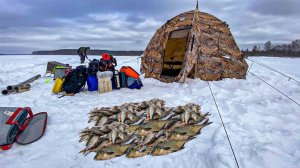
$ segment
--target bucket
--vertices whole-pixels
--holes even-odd
[[[87,78],[88,91],[97,91],[98,89],[98,81],[97,76],[92,75],[88,75]]]

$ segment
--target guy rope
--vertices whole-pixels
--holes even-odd
[[[229,144],[231,148],[231,150],[233,154],[237,167],[239,168],[239,166],[235,153],[230,140],[229,136],[227,132],[227,130],[223,121],[223,119],[219,110],[218,106],[216,102],[215,97],[214,95],[211,87],[209,81],[207,81],[207,83],[208,85],[212,96],[216,107],[221,121],[222,123],[222,125],[226,134]]]
[[[283,95],[290,100],[296,104],[300,107],[300,103],[297,102],[286,94],[281,91],[274,86],[270,84],[260,77],[249,71],[249,73],[250,73],[254,76],[268,85]]]
[[[268,85],[284,96],[293,102],[298,106],[300,107],[300,103],[299,103],[289,96],[281,91],[277,88],[263,79],[252,72],[248,70],[248,73],[252,74],[255,77]],[[272,68],[267,66],[266,64],[264,67],[265,67],[287,77],[290,79],[292,79],[297,82],[298,82],[298,81],[278,71]],[[260,64],[256,61],[254,61],[248,58],[245,58],[257,64]],[[244,68],[239,65],[240,64],[236,64],[242,68]],[[264,64],[260,63],[262,67]]]
[[[129,63],[136,60],[140,59],[142,56],[140,56],[136,58],[128,61],[122,62],[119,66],[126,64],[124,63]]]
[[[259,65],[275,72],[282,75],[283,76],[287,77],[289,80],[293,80],[298,83],[300,84],[300,81],[297,80],[283,73],[278,71],[279,70],[275,70],[275,69],[270,67],[267,65],[262,63],[255,60],[254,60],[247,58],[246,59],[250,61],[251,61],[251,62]]]

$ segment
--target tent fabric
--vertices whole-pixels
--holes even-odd
[[[191,77],[198,78],[209,81],[216,80],[220,80],[224,78],[230,78],[245,79],[248,66],[241,51],[239,49],[233,37],[227,24],[219,19],[209,14],[199,11],[196,7],[196,10],[186,12],[179,15],[170,20],[160,28],[156,32],[149,43],[143,54],[142,61],[142,70],[145,74],[145,78],[154,78],[166,82],[184,82],[187,77]],[[182,67],[179,74],[173,77],[167,77],[161,74],[165,66],[164,64],[165,52],[170,38],[178,36],[180,37],[180,35],[171,33],[185,28],[190,26],[191,28],[187,38],[186,50],[184,56]]]

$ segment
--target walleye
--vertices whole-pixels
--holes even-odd
[[[209,117],[210,113],[200,114],[202,113],[192,113],[191,116],[191,120],[190,118],[189,124],[197,124],[201,122],[207,118],[208,115]]]
[[[147,122],[142,125],[138,126],[129,126],[129,128],[131,127],[135,127],[131,130],[135,130],[133,129],[136,128],[135,131],[136,134],[140,136],[145,136],[153,132],[158,132],[162,130],[166,124],[170,122],[171,121],[159,120],[152,120],[148,122]]]
[[[151,151],[151,155],[156,156],[169,154],[180,150],[184,148],[184,144],[189,140],[174,141],[170,140],[172,141],[168,141],[160,143],[156,146],[154,148],[152,152]]]
[[[87,148],[93,147],[98,141],[100,137],[95,135],[91,137],[86,143]]]
[[[130,150],[129,150],[127,155],[126,156],[126,157],[131,158],[135,158],[144,156],[150,154],[156,145],[164,141],[166,138],[164,134],[164,131],[161,131],[157,133],[152,133],[144,137],[143,138],[139,143],[139,145],[137,145]]]
[[[80,153],[82,153],[86,156],[87,155],[91,152],[96,152],[103,148],[108,142],[107,140],[102,138],[98,138],[98,141],[92,146],[88,146],[84,149],[79,152]]]
[[[182,126],[182,123],[179,121],[174,120],[170,120],[170,122],[165,125],[165,131],[170,133],[171,132],[178,127]]]
[[[200,134],[201,129],[211,124],[208,119],[202,124],[200,125],[186,125],[175,128],[171,133],[170,138],[172,140],[186,140],[199,134]]]
[[[125,154],[130,147],[132,147],[132,145],[130,144],[126,145],[114,145],[103,148],[99,151],[97,153],[94,158],[96,160],[106,160],[114,158]]]
[[[113,120],[115,119],[113,119],[106,117],[102,117],[100,118],[95,122],[95,126],[101,126],[99,127],[106,125],[106,124],[110,124],[115,121]]]
[[[165,117],[168,113],[164,107],[165,103],[163,100],[155,99],[153,99],[149,101],[148,104],[149,107],[146,110],[146,118],[147,120],[158,119]]]
[[[89,114],[89,123],[93,122],[95,126],[91,128],[84,129],[80,134],[80,142],[85,142],[86,148],[81,151],[80,152],[86,155],[92,152],[96,153],[94,160],[105,160],[114,158],[123,155],[129,158],[135,158],[144,156],[149,154],[156,156],[168,154],[183,149],[185,143],[194,138],[201,133],[201,129],[210,124],[210,123],[207,117],[210,113],[203,114],[199,105],[190,103],[183,106],[179,106],[175,108],[171,108],[165,107],[165,101],[158,99],[151,99],[153,100],[136,103],[126,103],[119,106],[97,108],[92,110]]]
[[[119,113],[120,111],[119,107],[115,106],[111,108],[105,107],[103,107],[99,109],[99,108],[94,109],[89,113],[91,116],[95,115],[106,116],[108,117],[113,115]]]
[[[101,136],[108,133],[109,131],[108,126],[103,126],[105,127],[97,127],[87,128],[83,130],[80,134],[80,138],[79,142],[88,141],[91,137],[95,135],[96,136]]]
[[[149,154],[153,151],[153,147],[151,146],[144,146],[141,148],[134,148],[130,149],[126,155],[127,158],[136,158],[145,156]]]

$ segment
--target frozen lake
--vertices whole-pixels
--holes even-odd
[[[46,132],[43,138],[36,142],[25,146],[14,144],[10,151],[0,151],[0,168],[52,168],[57,167],[68,168],[123,167],[187,167],[191,168],[226,167],[236,167],[232,153],[208,87],[207,83],[198,79],[190,79],[184,84],[174,83],[168,84],[152,79],[141,78],[145,86],[140,90],[123,89],[103,94],[95,92],[88,92],[87,89],[73,97],[67,97],[59,98],[51,93],[53,82],[45,83],[46,78],[41,78],[33,83],[30,91],[25,93],[0,96],[0,106],[30,106],[34,112],[45,111],[49,113],[49,118]],[[128,102],[138,102],[151,99],[157,97],[166,101],[166,106],[176,106],[188,103],[196,103],[202,106],[202,111],[212,113],[209,120],[214,123],[203,129],[201,134],[185,145],[185,149],[168,155],[156,157],[148,156],[135,159],[128,159],[124,156],[106,161],[93,161],[94,153],[85,157],[78,152],[84,148],[84,144],[79,142],[79,132],[88,126],[88,114],[90,110],[96,107],[119,105]],[[221,81],[211,82],[212,89],[214,93],[239,163],[241,168],[263,167],[278,168],[293,168],[300,167],[300,107],[249,73],[246,80],[226,79]],[[18,83],[37,74],[45,75],[47,61],[57,61],[75,66],[79,65],[79,56],[39,56],[35,55],[21,56],[0,56],[0,89],[9,85]],[[269,70],[254,64],[250,71],[262,78],[298,102],[300,102],[300,84]],[[300,58],[293,58],[250,57],[261,62],[300,81]],[[129,65],[139,72],[140,60],[135,57],[116,57],[119,65]],[[100,60],[100,56],[94,56],[90,59],[96,58]]]

